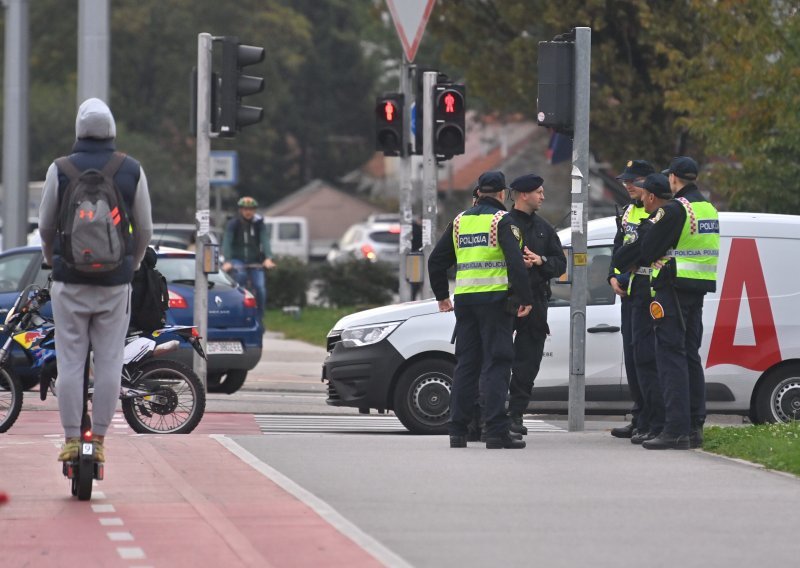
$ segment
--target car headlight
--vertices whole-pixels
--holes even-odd
[[[389,322],[387,323],[373,324],[344,329],[341,336],[343,347],[359,347],[374,344],[386,338],[399,326],[401,322]]]

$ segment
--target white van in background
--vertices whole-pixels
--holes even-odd
[[[800,216],[723,212],[719,214],[721,235],[717,292],[706,296],[703,312],[704,331],[700,353],[705,371],[708,412],[747,415],[754,422],[786,422],[800,419],[800,283],[792,262],[800,246]],[[449,400],[455,359],[452,341],[455,318],[453,312],[440,313],[434,299],[376,308],[346,316],[334,325],[327,338],[329,356],[323,366],[323,378],[328,384],[328,405],[394,411],[409,431],[420,433],[443,433],[449,416]],[[619,301],[606,282],[616,226],[613,216],[588,222],[589,292],[586,311],[585,376],[586,413],[629,413],[631,404],[624,373]],[[554,282],[548,318],[551,333],[546,342],[541,368],[535,382],[529,412],[566,413],[568,406],[571,284]],[[563,244],[568,245],[572,236],[568,230],[559,232]]]
[[[308,263],[310,254],[310,244],[307,218],[296,216],[277,216],[275,217],[264,217],[264,225],[269,230],[271,250],[274,256],[290,256],[298,258],[304,263]]]

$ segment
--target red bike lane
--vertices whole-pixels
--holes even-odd
[[[118,418],[106,444],[107,461],[104,481],[96,482],[91,501],[81,502],[70,495],[69,483],[62,475],[56,457],[61,438],[57,411],[25,411],[8,433],[0,435],[0,491],[9,495],[8,503],[0,507],[0,565],[5,567],[42,566],[261,566],[266,567],[301,566],[381,566],[381,562],[328,522],[312,509],[229,451],[211,435],[262,435],[252,415],[208,413],[196,431],[188,435],[136,435]]]

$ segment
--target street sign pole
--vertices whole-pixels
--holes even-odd
[[[413,214],[412,205],[411,158],[407,142],[400,151],[399,190],[400,228],[399,298],[401,302],[409,301],[411,297],[411,287],[407,280],[406,265],[406,257],[411,250],[412,228],[412,218]],[[410,102],[412,97],[409,73],[410,66],[407,57],[403,53],[400,77],[400,91],[403,95],[404,104],[403,113],[403,138],[408,140],[410,128]]]
[[[571,218],[573,256],[572,295],[570,306],[571,339],[570,344],[570,367],[568,417],[568,431],[583,431],[585,411],[585,370],[587,279],[587,240],[586,236],[588,215],[589,157],[590,70],[591,66],[591,28],[578,26],[575,30],[574,103],[574,129],[571,197],[572,195]]]
[[[433,138],[434,126],[433,93],[436,84],[438,72],[425,72],[423,76],[423,138],[423,175],[422,198],[422,249],[424,257],[424,267],[427,268],[427,262],[433,247],[433,237],[436,233],[437,207],[437,189],[438,181]],[[422,298],[429,298],[434,297],[427,277],[423,281]]]
[[[196,195],[196,226],[194,312],[194,322],[202,339],[203,350],[207,353],[208,284],[203,264],[205,244],[209,241],[209,231],[210,139],[211,94],[210,89],[212,37],[209,33],[199,33],[198,39],[197,82],[197,118]],[[193,367],[207,391],[207,361],[194,352],[193,359]]]

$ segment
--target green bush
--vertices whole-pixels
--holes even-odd
[[[274,259],[276,267],[267,271],[267,308],[281,308],[285,306],[306,306],[307,292],[309,288],[311,276],[308,266],[295,257],[287,256],[279,256]]]
[[[358,260],[354,259],[334,265],[325,264],[318,269],[318,276],[320,280],[319,299],[327,305],[335,307],[343,306],[372,305],[381,305],[391,302],[393,293],[397,291],[398,283],[397,275],[392,266],[385,263],[371,261],[363,259]]]

